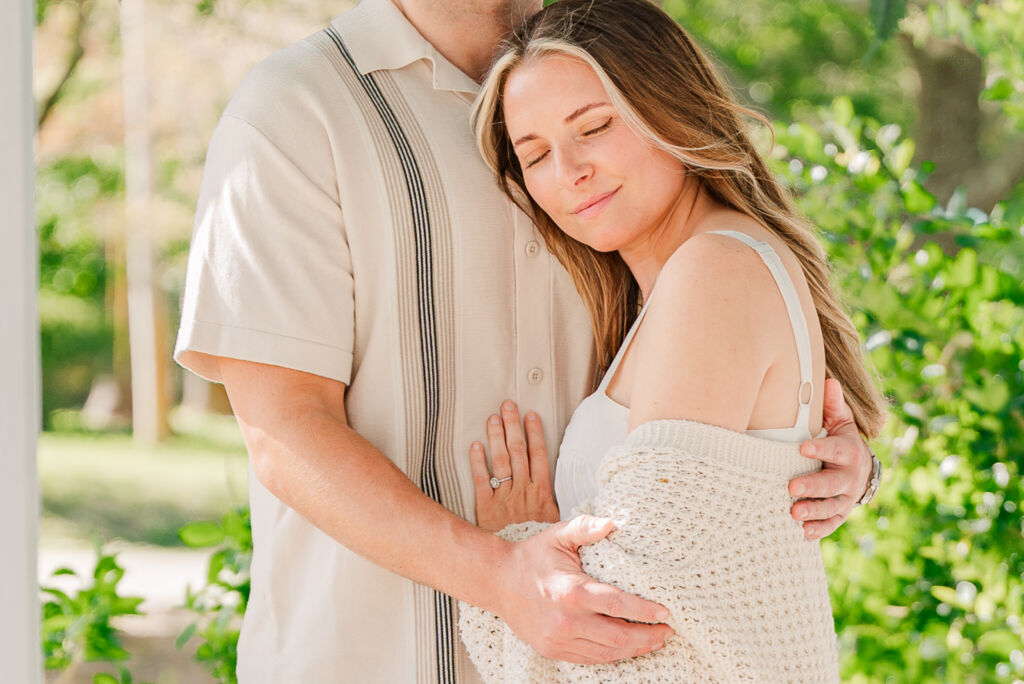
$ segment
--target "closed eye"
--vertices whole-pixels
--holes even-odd
[[[602,124],[596,127],[582,132],[582,136],[591,136],[602,132],[608,129],[613,124],[614,117],[611,117]],[[538,156],[526,162],[525,167],[527,169],[532,167],[544,159],[548,154],[548,150]]]
[[[547,151],[527,162],[526,168],[530,168],[541,161],[547,156],[548,152]]]

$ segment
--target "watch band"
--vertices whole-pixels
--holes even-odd
[[[877,493],[881,483],[882,475],[882,467],[881,463],[870,447],[866,445],[871,456],[872,460],[872,470],[871,477],[868,483],[867,489],[862,497],[857,503],[859,505],[865,505],[871,502]]]

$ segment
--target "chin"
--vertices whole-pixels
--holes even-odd
[[[603,253],[612,252],[617,250],[624,245],[620,236],[610,235],[594,227],[588,229],[572,224],[574,229],[570,231],[556,221],[560,230],[575,241],[584,245],[595,251]]]
[[[601,253],[605,253],[617,251],[622,246],[619,241],[599,240],[576,240],[594,251]]]
[[[589,247],[595,251],[602,253],[607,253],[617,251],[621,245],[617,243],[608,243],[603,242],[595,244],[588,244]]]

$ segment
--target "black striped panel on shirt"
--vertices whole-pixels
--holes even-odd
[[[418,484],[427,495],[443,505],[438,479],[436,458],[439,406],[438,349],[434,301],[431,220],[421,171],[406,134],[388,101],[384,97],[372,74],[361,74],[341,37],[332,26],[325,30],[362,86],[387,130],[395,151],[400,160],[411,209],[415,237],[417,297],[424,396],[425,420],[422,448],[422,458]],[[437,681],[441,684],[456,684],[457,673],[453,599],[435,590],[434,596]]]

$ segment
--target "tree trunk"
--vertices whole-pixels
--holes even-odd
[[[106,296],[106,309],[111,318],[113,334],[112,371],[118,387],[118,404],[115,410],[116,414],[127,418],[131,416],[131,364],[127,285],[124,242],[125,230],[122,228],[121,234],[108,239],[105,249],[109,272]]]
[[[928,180],[927,187],[942,203],[947,202],[958,186],[964,185],[968,175],[983,163],[979,146],[982,118],[978,99],[983,88],[983,66],[980,56],[959,44],[929,37],[923,45],[917,46],[908,38],[903,38],[920,78],[921,87],[918,99],[918,117],[916,136],[918,162],[933,161],[937,167]]]
[[[153,246],[150,231],[151,161],[150,157],[145,59],[144,0],[121,0],[121,33],[123,49],[123,87],[125,127],[126,233],[125,247],[132,387],[132,427],[135,440],[145,443],[156,443],[169,435],[168,414],[169,404],[166,391],[168,348],[167,339],[168,331],[162,294],[156,284]]]
[[[947,203],[959,186],[965,189],[968,205],[988,211],[1024,178],[1024,137],[1009,138],[997,153],[986,157],[982,154],[980,142],[985,121],[979,102],[985,79],[982,57],[958,42],[930,37],[919,46],[907,35],[900,36],[919,74],[921,87],[918,99],[919,116],[915,135],[918,163],[931,160],[937,166],[925,185],[941,203]]]

